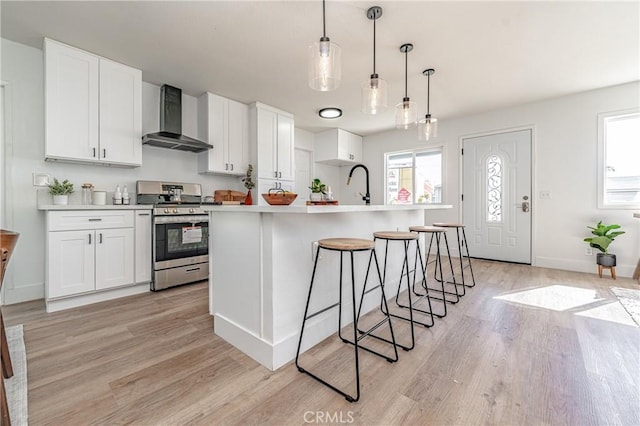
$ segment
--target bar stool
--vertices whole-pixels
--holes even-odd
[[[359,359],[358,350],[362,349],[383,358],[389,362],[397,362],[398,356],[390,315],[385,314],[385,318],[364,332],[359,330],[358,323],[364,295],[377,288],[381,289],[381,303],[387,306],[386,297],[375,249],[375,242],[367,239],[345,238],[329,238],[318,241],[311,281],[300,334],[295,363],[299,371],[307,374],[343,396],[350,402],[355,402],[360,399]],[[356,393],[356,397],[352,396],[302,367],[299,362],[301,345],[304,331],[307,320],[338,306],[338,336],[343,342],[354,345]],[[339,302],[309,314],[309,309],[320,251],[321,250],[336,251],[340,254]],[[342,336],[341,330],[342,318],[342,296],[343,256],[347,251],[350,255],[351,268],[352,306],[354,322],[353,327],[353,342]],[[393,347],[394,354],[393,358],[357,343],[385,323],[388,324],[391,335],[390,343]],[[360,305],[356,314],[356,294],[354,264],[354,252],[362,252],[369,251],[370,255],[362,293]],[[372,261],[375,261],[376,270],[380,284],[368,292],[366,288]]]
[[[19,233],[0,229],[0,250],[2,257],[2,262],[0,268],[0,290],[1,290],[6,270],[10,259],[18,240]],[[13,377],[13,371],[4,326],[1,308],[0,310],[0,353],[3,377],[8,378]],[[11,425],[8,406],[4,384],[4,380],[0,378],[0,416],[3,424]]]
[[[443,235],[446,243],[446,228],[431,226],[411,226],[409,230],[416,233],[421,236],[421,234],[430,235],[429,244],[425,254],[425,263],[423,269],[422,287],[427,291],[435,291],[442,294],[441,298],[431,295],[431,299],[439,300],[443,302],[443,314],[433,314],[439,318],[446,316],[447,312],[447,303],[456,304],[459,300],[461,295],[458,292],[458,285],[455,280],[455,276],[449,251],[448,244],[445,245],[449,262],[451,278],[454,285],[455,293],[445,290],[445,284],[446,280],[443,277],[443,273],[441,255],[441,237]],[[428,264],[435,262],[434,269],[434,279],[442,284],[440,289],[428,287],[427,278]],[[414,267],[413,287],[414,293],[418,296],[423,296],[415,290],[416,283],[417,261],[419,256],[422,263],[422,255],[420,251],[416,257]],[[429,261],[434,240],[435,238],[435,260]],[[447,298],[447,295],[454,296],[456,298]],[[418,250],[420,250],[420,246],[418,242]],[[426,246],[426,237],[425,239],[425,248]]]
[[[398,285],[398,289],[395,300],[398,307],[404,308],[409,310],[409,317],[397,314],[392,314],[388,310],[384,310],[382,304],[380,308],[384,313],[410,323],[411,337],[411,346],[396,344],[406,351],[412,350],[415,345],[415,341],[414,324],[416,323],[428,328],[434,325],[431,303],[427,290],[426,294],[420,296],[416,301],[412,301],[409,274],[410,274],[408,256],[409,245],[411,241],[416,241],[416,257],[419,253],[418,234],[412,232],[392,231],[381,231],[379,232],[374,232],[374,241],[381,240],[385,240],[385,250],[382,283],[383,287],[386,283],[386,276],[389,242],[392,241],[399,241],[403,242],[404,250],[403,264]],[[408,305],[403,305],[399,300],[400,289],[405,271],[406,271],[406,285],[408,300]],[[414,307],[423,300],[427,300],[429,310],[421,310]],[[414,310],[427,316],[427,320],[423,321],[419,321],[414,318]],[[388,340],[372,335],[372,337],[388,342]],[[425,273],[424,266],[421,272]],[[419,263],[423,266],[422,262]]]
[[[476,285],[472,267],[471,260],[469,253],[465,230],[465,225],[460,223],[434,223],[433,226],[441,227],[446,228],[455,228],[456,232],[456,237],[457,241],[461,272],[462,284],[466,287],[473,287]],[[468,284],[465,280],[464,269],[468,267],[471,275],[471,284]],[[467,266],[463,266],[463,257],[466,257],[467,261]],[[462,247],[463,245],[467,254],[463,254]]]

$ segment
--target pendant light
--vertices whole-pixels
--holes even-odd
[[[424,119],[419,121],[419,139],[427,141],[436,137],[437,136],[438,122],[437,118],[433,118],[430,113],[429,107],[430,89],[430,76],[434,74],[435,70],[430,68],[423,71],[423,75],[427,76],[428,81],[427,88],[427,111]]]
[[[373,20],[373,72],[367,80],[362,84],[362,112],[374,115],[383,112],[387,110],[387,88],[386,81],[380,78],[376,72],[376,56],[375,52],[376,44],[376,20],[382,16],[382,7],[375,6],[368,9],[367,14],[368,19]]]
[[[401,129],[408,129],[417,125],[417,107],[415,102],[410,101],[407,92],[407,84],[408,52],[413,51],[413,45],[409,43],[401,45],[400,52],[405,53],[405,92],[403,100],[395,106],[395,110],[396,128]]]
[[[325,1],[323,0],[322,4],[323,18],[323,35],[318,42],[311,44],[308,49],[308,71],[309,85],[313,90],[322,91],[331,91],[337,89],[340,84],[341,74],[341,49],[339,45],[330,41],[329,37],[326,36]]]

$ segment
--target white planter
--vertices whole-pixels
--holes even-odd
[[[56,205],[67,205],[68,203],[68,195],[53,195],[53,204]]]
[[[321,193],[311,193],[310,196],[310,200],[313,201],[322,201],[322,197],[324,195]]]

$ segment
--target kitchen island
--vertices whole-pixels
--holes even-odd
[[[294,359],[313,266],[313,260],[319,239],[335,237],[373,238],[373,231],[407,230],[409,226],[428,224],[432,219],[424,220],[430,209],[450,209],[451,205],[393,205],[291,206],[207,206],[210,216],[210,257],[209,302],[211,315],[215,316],[214,332],[269,369],[274,370]],[[311,306],[312,312],[338,301],[339,254],[323,251],[319,263]],[[304,351],[336,332],[338,309],[331,309],[309,321],[303,344]],[[394,294],[398,284],[402,260],[402,247],[399,242],[397,247],[389,247],[388,295]],[[355,253],[356,285],[362,287],[368,261],[368,253]],[[375,292],[365,300],[364,312],[373,309],[379,302],[379,292]],[[345,283],[350,282],[350,269],[347,261],[343,272]],[[377,250],[382,269],[384,247],[380,244]],[[343,316],[344,326],[353,320],[348,313]],[[348,297],[343,300],[350,300],[350,286],[345,286]],[[343,312],[351,312],[346,305]],[[374,274],[369,279],[377,280]]]

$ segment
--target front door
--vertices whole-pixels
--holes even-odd
[[[463,218],[466,228],[469,252],[472,257],[529,264],[531,263],[531,147],[532,131],[528,129],[463,139]]]

